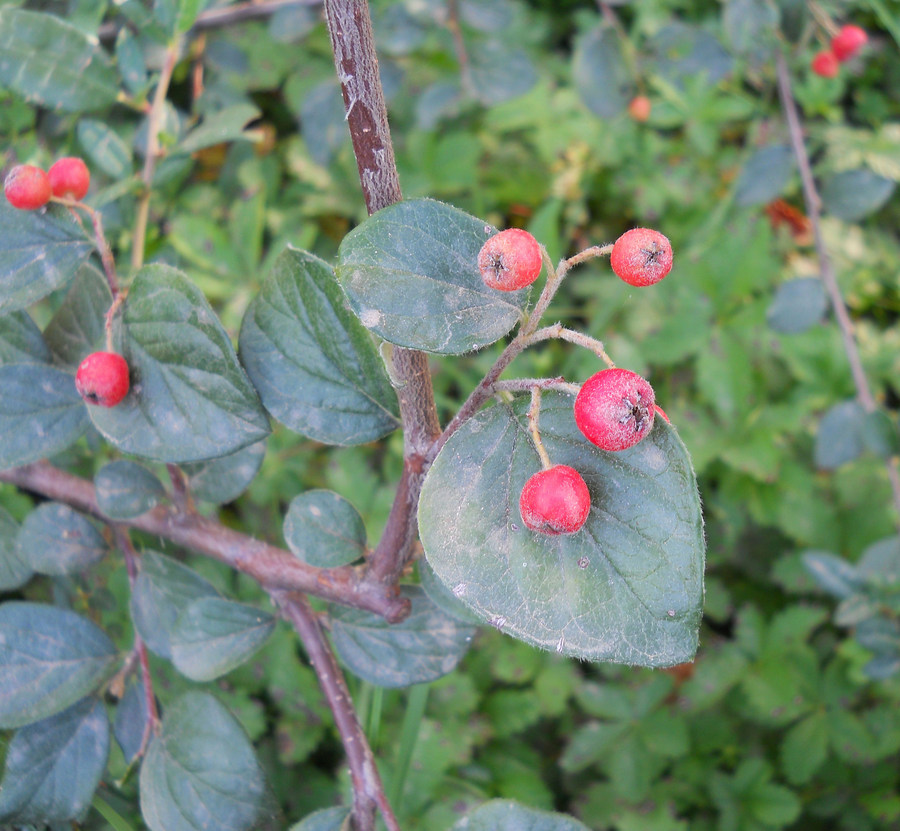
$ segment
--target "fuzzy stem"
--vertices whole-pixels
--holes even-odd
[[[548,470],[552,467],[552,463],[541,439],[539,428],[539,420],[541,400],[541,388],[538,386],[534,386],[531,391],[531,403],[527,415],[531,436],[544,470]]]

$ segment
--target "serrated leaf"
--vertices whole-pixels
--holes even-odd
[[[74,370],[86,356],[103,347],[105,334],[105,314],[113,301],[106,278],[92,263],[86,262],[81,267],[63,301],[44,331],[44,338],[56,361]]]
[[[105,633],[88,620],[70,611],[42,604],[19,602],[8,602],[0,605],[0,728],[9,729],[33,723],[62,711],[95,689],[108,675],[117,660],[115,647]]]
[[[50,350],[44,340],[39,329],[26,311],[19,311],[0,316],[0,365],[22,363],[48,363],[51,359]]]
[[[816,277],[792,279],[779,285],[774,298],[766,313],[767,324],[774,330],[786,334],[796,334],[804,331],[822,320],[828,308],[828,300],[821,280]]]
[[[250,138],[243,132],[247,124],[260,117],[260,110],[250,103],[239,103],[225,108],[213,114],[206,116],[203,122],[186,135],[177,147],[178,152],[192,153],[207,147],[237,140]]]
[[[441,202],[421,198],[393,205],[377,212],[343,238],[339,251],[339,264],[335,272],[355,313],[367,328],[393,344],[440,354],[459,354],[477,349],[503,337],[518,322],[528,291],[502,292],[486,288],[477,266],[477,256],[484,242],[497,231],[478,219]]]
[[[17,538],[17,545],[22,555],[36,573],[52,575],[63,575],[86,569],[104,556],[109,549],[102,535],[86,517],[65,504],[54,502],[48,502],[40,505],[25,518]]]
[[[795,166],[793,151],[786,145],[772,145],[757,149],[746,161],[741,171],[735,190],[735,200],[738,205],[745,206],[764,204],[770,202],[782,193],[789,181]]]
[[[335,649],[343,662],[360,678],[382,687],[403,687],[436,679],[452,671],[468,649],[475,629],[438,609],[418,586],[404,586],[400,592],[412,602],[412,610],[408,618],[398,624],[389,624],[380,616],[353,608],[333,606],[332,611],[332,636]]]
[[[284,519],[283,530],[285,541],[295,555],[311,565],[322,567],[340,566],[351,563],[363,556],[366,544],[366,530],[361,516],[352,504],[337,493],[326,490],[312,490],[300,494],[291,501]]]
[[[824,590],[837,597],[846,598],[858,591],[864,584],[865,580],[856,567],[836,555],[822,551],[808,551],[803,554],[802,560],[805,567]]]
[[[266,407],[273,417],[291,429],[322,442],[341,445],[357,444],[379,438],[398,427],[396,397],[376,350],[364,328],[345,308],[345,301],[328,265],[309,253],[288,247],[277,259],[258,296],[250,303],[240,333],[240,356]]]
[[[218,593],[210,583],[198,574],[174,559],[152,551],[145,551],[141,557],[141,569],[133,587],[131,599],[131,612],[135,627],[151,651],[163,658],[172,659],[171,639],[180,613],[188,604],[201,597],[219,597]]]
[[[635,92],[633,79],[623,59],[619,37],[613,28],[604,23],[592,29],[579,39],[573,57],[573,76],[576,89],[587,107],[596,115],[602,118],[611,118],[624,111]]]
[[[4,508],[0,507],[0,592],[9,591],[16,589],[24,585],[31,577],[33,572],[27,560],[21,553],[16,543],[19,527],[18,523]]]
[[[821,419],[816,436],[814,456],[817,468],[828,470],[834,469],[860,456],[864,449],[862,437],[866,412],[856,400],[842,402],[832,407]]]
[[[0,84],[14,90],[27,99],[47,107],[75,112],[106,108],[115,102],[119,91],[117,74],[98,42],[75,27],[51,15],[8,7],[0,8]]]
[[[472,83],[477,99],[486,106],[494,106],[526,93],[537,83],[538,76],[533,64],[526,51],[519,46],[491,38],[479,39],[470,51],[470,68]]]
[[[45,364],[15,364],[0,367],[0,470],[36,461],[63,451],[76,441],[88,428],[88,418],[84,403],[76,391],[73,376],[67,372]]]
[[[847,222],[855,222],[880,209],[892,195],[896,187],[896,182],[878,175],[865,168],[854,170],[846,170],[838,173],[823,182],[821,191],[822,203],[824,211]]]
[[[83,230],[65,209],[53,206],[37,211],[24,211],[13,208],[6,199],[1,199],[0,205],[0,315],[23,309],[62,286],[76,274],[93,249]]]
[[[316,811],[290,827],[287,831],[350,831],[348,823],[351,809],[341,806],[337,806]]]
[[[131,147],[109,126],[105,122],[93,119],[83,119],[78,122],[77,133],[79,143],[84,149],[92,164],[114,179],[122,179],[133,172],[133,159]]]
[[[671,665],[690,660],[696,651],[703,592],[704,545],[700,505],[689,457],[674,429],[658,418],[650,435],[629,450],[608,454],[587,443],[574,423],[571,396],[546,395],[540,416],[542,439],[553,462],[572,466],[582,474],[591,493],[592,509],[584,529],[573,535],[551,537],[527,530],[521,521],[518,506],[522,486],[541,466],[527,428],[528,399],[521,397],[510,407],[497,405],[483,411],[465,423],[443,447],[427,475],[419,505],[419,526],[427,560],[443,583],[484,621],[531,644],[581,658],[653,666]]]
[[[115,408],[90,407],[90,417],[100,432],[122,451],[162,461],[177,462],[194,461],[226,455],[263,438],[269,432],[268,423],[252,385],[237,360],[231,341],[202,292],[177,270],[163,265],[144,267],[133,280],[118,329],[121,333],[122,349],[131,371],[131,391]]]
[[[244,662],[261,647],[274,628],[275,620],[272,615],[259,609],[222,598],[208,596],[192,600],[179,615],[171,632],[172,662],[183,675],[195,681],[209,681],[227,673]]]
[[[588,831],[587,826],[571,817],[561,814],[536,810],[519,804],[510,800],[492,800],[481,805],[454,825],[452,831],[526,831]]]
[[[245,733],[231,714],[212,696],[197,692],[188,692],[169,705],[163,720],[161,734],[151,742],[140,772],[140,801],[143,818],[152,831],[200,831],[205,828],[220,831],[247,831],[254,827],[262,807],[265,788],[263,773]]]
[[[107,517],[116,520],[126,520],[139,516],[159,504],[166,496],[165,488],[154,474],[139,464],[126,460],[116,460],[103,466],[94,477],[95,493],[99,507]]]
[[[20,729],[10,742],[6,757],[6,768],[0,790],[0,821],[33,822],[40,824],[82,821],[90,807],[93,795],[105,770],[109,748],[109,724],[102,701],[89,696],[57,715]]]
[[[183,469],[188,478],[188,486],[193,498],[217,504],[223,504],[233,501],[245,490],[254,479],[262,464],[266,450],[266,443],[262,441],[245,447],[233,454],[204,462],[184,464]]]

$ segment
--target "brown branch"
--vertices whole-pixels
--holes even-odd
[[[806,210],[813,230],[821,277],[832,306],[837,321],[859,401],[865,411],[871,413],[877,409],[863,366],[855,338],[853,324],[844,301],[821,228],[821,204],[804,141],[803,131],[791,86],[789,70],[783,52],[779,49],[776,56],[776,68],[779,94],[787,122],[792,146],[799,167]],[[900,515],[900,476],[895,458],[888,458],[886,464],[895,508]]]

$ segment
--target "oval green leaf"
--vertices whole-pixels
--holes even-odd
[[[508,333],[519,319],[529,291],[501,292],[485,287],[477,266],[477,257],[482,245],[496,230],[484,222],[449,205],[425,198],[398,203],[377,212],[348,234],[341,243],[336,274],[347,295],[351,308],[367,328],[393,344],[440,354],[460,354],[491,344]]]
[[[821,280],[817,277],[791,279],[779,285],[774,298],[766,313],[767,324],[775,331],[786,334],[795,334],[805,331],[822,320],[828,308],[828,300]]]
[[[298,823],[291,826],[287,831],[350,831],[349,826],[350,809],[342,806],[338,806],[330,808],[322,809],[310,814]]]
[[[866,420],[866,412],[857,400],[843,401],[829,409],[821,419],[816,436],[814,455],[816,466],[825,470],[832,470],[860,456],[865,450],[862,435]]]
[[[89,157],[90,162],[113,179],[123,179],[133,171],[133,159],[131,147],[109,126],[103,121],[92,119],[83,119],[78,122],[77,133],[79,142]],[[125,28],[121,32],[128,32]]]
[[[264,437],[269,432],[267,420],[252,385],[237,360],[231,341],[202,292],[177,270],[163,265],[151,265],[140,270],[130,288],[122,321],[118,325],[125,357],[131,370],[131,390],[124,400],[114,408],[90,407],[89,412],[96,427],[120,450],[160,461],[176,462],[195,461],[227,455]]]
[[[370,336],[345,307],[346,302],[328,264],[307,252],[288,247],[277,259],[258,296],[250,303],[240,332],[240,356],[267,409],[275,419],[297,432],[324,443],[343,445],[358,444],[380,438],[398,427],[396,396]]]
[[[295,555],[311,565],[319,567],[333,567],[350,564],[364,555],[366,543],[366,531],[362,517],[353,505],[337,493],[326,490],[311,490],[299,495],[292,500],[284,519],[283,530],[285,541]]]
[[[623,59],[619,37],[613,28],[604,23],[584,34],[578,41],[573,58],[573,73],[576,89],[587,107],[596,115],[602,118],[611,118],[624,111],[635,92],[633,79]]]
[[[24,585],[31,577],[33,572],[27,560],[21,553],[16,542],[19,529],[19,525],[11,515],[0,506],[0,591],[11,591]]]
[[[822,200],[824,211],[847,222],[855,222],[880,209],[892,195],[896,187],[896,182],[881,176],[865,168],[839,172],[825,181],[822,186]]]
[[[690,660],[696,651],[703,596],[704,544],[700,503],[690,459],[674,429],[658,418],[650,435],[635,447],[614,454],[601,451],[585,440],[574,423],[571,396],[546,395],[540,417],[542,438],[553,462],[572,466],[582,474],[591,493],[592,511],[583,529],[574,535],[551,537],[527,530],[519,517],[518,500],[525,481],[542,467],[527,430],[528,399],[520,396],[511,407],[496,404],[467,421],[443,447],[426,478],[419,506],[420,533],[428,562],[444,584],[482,619],[504,632],[539,647],[582,658],[648,666],[666,666]]]
[[[156,506],[166,495],[165,488],[154,474],[139,464],[126,460],[116,460],[103,466],[94,477],[95,493],[99,507],[107,517],[116,520],[126,520],[139,516]]]
[[[233,501],[251,484],[262,464],[266,450],[265,440],[243,448],[233,454],[204,462],[185,464],[182,469],[188,478],[188,487],[192,495],[196,499],[217,504],[224,504]]]
[[[62,711],[92,691],[107,678],[117,659],[115,647],[106,634],[90,621],[70,611],[46,605],[22,602],[8,602],[0,606],[0,728],[9,729],[33,723]]]
[[[40,331],[26,311],[18,311],[0,317],[0,365],[20,363],[48,363],[51,359],[50,351],[42,336]]]
[[[480,806],[454,825],[452,831],[526,831],[588,831],[587,826],[571,817],[561,814],[542,811],[527,807],[510,800],[492,800]]]
[[[748,206],[768,203],[780,195],[788,184],[795,165],[793,152],[788,145],[772,145],[757,149],[746,161],[741,171],[736,187],[735,200],[738,205]]]
[[[86,517],[63,503],[49,502],[39,506],[26,517],[18,534],[17,543],[19,550],[35,572],[50,575],[63,575],[86,569],[104,556],[109,548],[102,535]]]

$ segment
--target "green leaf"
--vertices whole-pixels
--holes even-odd
[[[221,831],[248,831],[253,828],[261,812],[265,789],[264,777],[251,745],[240,725],[218,700],[209,695],[190,691],[170,704],[163,719],[161,734],[151,742],[140,772],[140,800],[142,815],[151,831],[199,831],[206,828]]]
[[[266,450],[266,443],[262,441],[245,447],[233,454],[204,462],[185,464],[183,470],[188,478],[188,487],[195,499],[218,504],[223,504],[233,501],[245,490],[254,479],[262,464]]]
[[[225,674],[241,664],[259,649],[274,629],[275,621],[272,615],[254,607],[233,602],[221,597],[205,596],[191,601],[179,615],[171,632],[172,663],[184,676],[196,681],[209,681]]]
[[[70,611],[46,605],[22,602],[8,602],[0,605],[0,727],[7,729],[19,727],[39,721],[62,711],[92,691],[107,678],[118,657],[114,646],[104,632],[88,620]]]
[[[240,103],[228,107],[212,115],[208,115],[200,125],[187,134],[177,147],[178,152],[192,153],[204,148],[249,137],[243,132],[246,125],[260,116],[260,110],[252,104]]]
[[[793,151],[786,145],[772,145],[757,149],[744,164],[735,190],[735,200],[738,205],[745,206],[765,204],[779,196],[784,190],[789,181],[795,166]]]
[[[776,32],[779,21],[779,11],[773,0],[727,0],[723,14],[723,26],[733,49],[737,54],[746,55],[756,62],[771,57],[776,44]]]
[[[583,529],[575,535],[552,537],[527,530],[519,518],[518,501],[524,483],[541,465],[527,429],[528,397],[519,397],[511,407],[495,405],[471,418],[447,442],[431,467],[422,490],[419,511],[421,537],[428,562],[445,585],[483,619],[504,632],[537,646],[582,658],[660,667],[690,660],[696,651],[703,590],[704,546],[700,505],[689,457],[673,428],[657,418],[652,434],[629,450],[607,454],[586,442],[574,423],[571,396],[546,395],[541,412],[541,437],[553,462],[572,466],[582,474],[592,495],[592,511]]]
[[[112,298],[106,276],[90,262],[85,262],[78,272],[65,298],[44,331],[44,339],[52,352],[55,360],[74,370],[86,356],[104,347],[105,329],[105,315],[112,302]]]
[[[220,597],[212,585],[198,574],[174,559],[152,551],[144,551],[141,557],[141,569],[133,588],[131,599],[131,612],[135,627],[151,651],[163,658],[172,659],[172,640],[177,620],[181,612],[188,604],[201,597]]]
[[[473,612],[454,596],[452,592],[438,579],[426,559],[422,558],[416,561],[421,585],[430,600],[441,610],[464,623],[472,625],[480,625],[481,621]]]
[[[620,41],[614,29],[604,23],[592,29],[579,39],[573,57],[573,75],[576,89],[587,107],[596,115],[602,118],[611,118],[624,111],[635,92],[634,82],[622,57]]]
[[[536,810],[508,800],[492,800],[481,805],[453,826],[452,831],[526,831],[588,831],[587,826],[569,816]]]
[[[131,369],[132,387],[125,399],[114,408],[90,407],[90,415],[96,427],[120,450],[162,461],[176,462],[193,461],[226,455],[263,438],[268,432],[268,423],[255,392],[237,360],[231,341],[202,292],[177,270],[163,265],[150,265],[138,272],[130,288],[122,320],[118,323],[124,355]]]
[[[119,91],[117,74],[96,39],[52,15],[11,8],[0,8],[0,84],[12,89],[29,100],[50,108],[75,112],[103,109],[115,103]]]
[[[120,75],[126,87],[134,96],[147,90],[148,83],[147,68],[142,49],[137,37],[131,33],[128,27],[122,26],[116,39],[115,49],[116,53],[116,64]],[[87,152],[91,152],[91,147],[85,147]],[[98,164],[103,165],[99,160],[95,160]]]
[[[240,355],[265,407],[273,417],[291,429],[316,440],[337,445],[359,444],[379,438],[398,427],[396,397],[374,345],[362,325],[345,309],[345,300],[328,265],[312,255],[288,246],[277,259],[258,296],[250,303],[240,332]]]
[[[855,566],[843,559],[829,552],[809,551],[803,554],[802,560],[805,567],[825,591],[839,598],[846,598],[858,591],[864,584],[864,579]]]
[[[857,565],[859,571],[864,577],[880,579],[892,583],[900,579],[900,537],[895,535],[877,541],[866,548]]]
[[[146,697],[142,679],[133,675],[126,687],[123,695],[116,706],[115,719],[113,727],[114,734],[127,762],[131,762],[137,755],[141,748],[145,726],[149,716]]]
[[[354,562],[364,555],[366,543],[366,530],[361,516],[351,503],[338,494],[327,490],[311,490],[297,496],[291,502],[285,517],[283,527],[285,541],[295,555],[311,565],[322,567],[340,566]]]
[[[767,826],[778,828],[792,824],[800,815],[802,811],[802,803],[794,792],[780,785],[767,783],[754,789],[747,801],[748,812],[750,816]]]
[[[431,603],[419,586],[404,586],[400,592],[412,602],[411,615],[399,624],[388,624],[381,616],[347,607],[332,607],[332,634],[335,650],[349,669],[361,678],[379,686],[400,687],[434,680],[452,671],[467,650],[473,637],[474,629],[447,615]]]
[[[88,428],[88,418],[84,403],[76,391],[73,376],[67,372],[48,365],[38,364],[14,364],[0,367],[0,469],[26,464],[61,452],[75,442]]]
[[[337,806],[316,811],[290,827],[287,831],[350,831],[348,824],[348,819],[350,815],[350,809],[342,806]]]
[[[862,406],[855,399],[834,405],[821,419],[817,433],[814,453],[816,466],[825,470],[832,470],[860,456],[864,450],[862,436],[866,413]]]
[[[33,822],[40,824],[82,821],[90,808],[92,798],[106,767],[109,745],[109,724],[102,701],[89,696],[57,715],[20,729],[10,743],[6,757],[6,769],[0,789],[0,821]]]
[[[36,212],[14,209],[5,198],[0,204],[0,315],[26,308],[66,283],[76,274],[93,249],[83,230],[65,209],[54,205]]]
[[[501,292],[485,287],[477,266],[477,257],[482,245],[496,230],[480,220],[446,204],[427,198],[398,203],[377,212],[348,234],[341,243],[336,274],[347,295],[351,308],[367,328],[393,344],[440,354],[460,354],[490,344],[507,334],[518,320],[529,291]]]
[[[828,308],[828,302],[821,279],[815,277],[793,279],[779,285],[774,298],[766,313],[767,324],[775,331],[787,334],[795,334],[805,331],[822,320]]]
[[[51,358],[50,351],[42,336],[40,331],[26,311],[18,311],[0,317],[0,365],[22,363],[48,363]]]
[[[863,444],[867,450],[885,459],[900,454],[900,433],[894,420],[883,410],[876,410],[866,414],[862,430]]]
[[[472,83],[477,99],[486,106],[494,106],[526,93],[537,83],[538,76],[534,66],[526,51],[519,46],[500,41],[493,38],[479,38],[472,43],[475,48],[470,50],[470,68]]]
[[[781,765],[787,779],[791,784],[800,785],[808,783],[826,759],[828,750],[828,715],[822,712],[812,714],[793,725],[784,736],[780,749]]]
[[[10,591],[22,587],[31,577],[33,572],[26,558],[22,555],[16,542],[19,526],[15,520],[4,508],[0,507],[0,592]]]
[[[834,216],[848,222],[855,222],[880,209],[888,200],[896,188],[896,182],[876,174],[865,168],[847,170],[836,174],[822,183],[822,201],[824,210]]]
[[[166,495],[165,488],[156,476],[144,467],[128,460],[116,460],[103,466],[94,477],[95,493],[99,507],[106,516],[114,520],[126,520],[139,516],[156,506]]]
[[[663,26],[646,45],[647,51],[645,70],[649,68],[663,78],[681,83],[702,78],[710,85],[715,85],[729,74],[733,67],[733,60],[714,36],[699,26],[678,22]]]
[[[207,5],[208,0],[178,0],[178,7],[175,28],[175,33],[180,35],[189,31],[194,24],[199,14]]]
[[[48,502],[40,505],[25,518],[18,535],[17,544],[22,556],[26,559],[34,572],[51,575],[63,575],[86,569],[104,556],[109,548],[102,535],[86,517],[65,504],[54,502]]]
[[[349,137],[345,120],[345,108],[338,79],[333,76],[306,91],[299,108],[300,125],[305,144],[312,159],[321,166],[327,166],[337,151],[348,142]]]
[[[114,179],[122,179],[133,173],[133,159],[131,147],[111,128],[105,122],[93,119],[83,119],[78,122],[77,133],[79,142],[84,149],[92,164]]]

